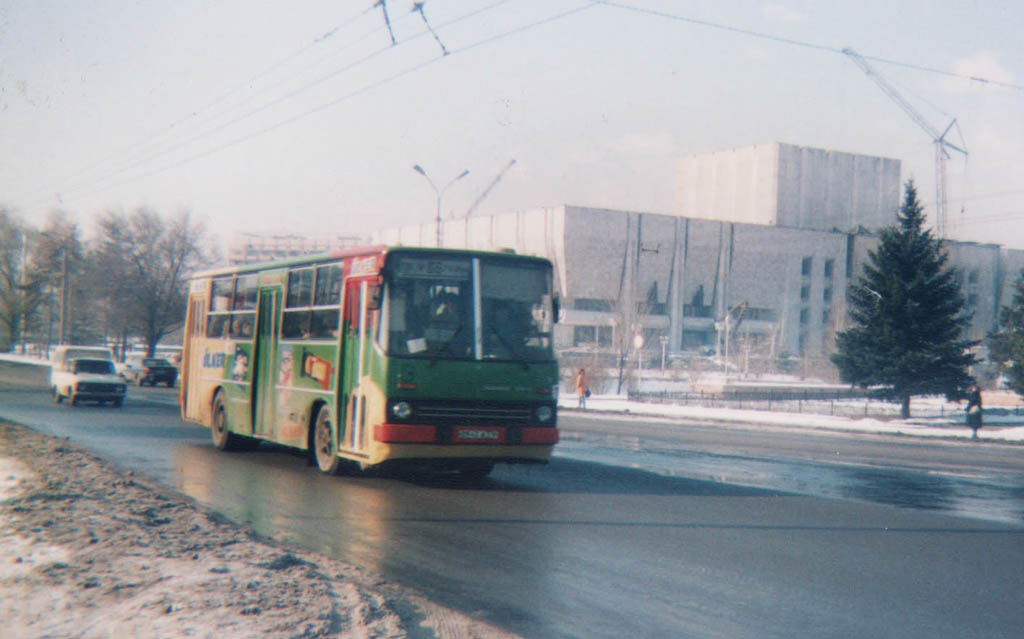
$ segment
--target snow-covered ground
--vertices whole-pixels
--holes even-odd
[[[957,405],[948,403],[942,398],[915,398],[912,402],[912,415],[916,415],[907,420],[897,419],[855,418],[812,413],[817,407],[827,414],[830,402],[803,402],[803,413],[648,403],[628,400],[625,396],[595,395],[587,399],[587,412],[696,420],[805,428],[898,434],[923,437],[971,437],[971,429],[965,425],[962,408],[957,412]],[[985,392],[982,403],[1001,405],[986,410],[985,425],[979,432],[979,439],[1024,442],[1024,411],[1013,395],[1003,392]],[[559,410],[578,410],[578,398],[573,394],[563,393],[559,399]],[[862,405],[865,400],[849,400]]]

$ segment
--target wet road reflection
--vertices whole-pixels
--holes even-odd
[[[270,447],[252,453],[226,454],[204,446],[179,446],[175,457],[180,490],[238,522],[251,525],[257,533],[289,541],[365,567],[428,594],[433,601],[477,615],[530,637],[576,637],[573,625],[582,615],[595,623],[587,636],[605,636],[593,628],[622,628],[619,610],[651,597],[647,589],[651,580],[673,580],[675,575],[658,575],[667,569],[659,539],[667,529],[690,535],[694,524],[689,509],[679,507],[679,499],[746,499],[772,496],[768,491],[666,477],[626,468],[613,468],[570,460],[558,460],[546,467],[499,467],[492,478],[475,484],[441,478],[326,477],[307,466],[304,457]],[[606,548],[621,548],[615,557],[609,557]],[[625,551],[641,540],[640,549]],[[594,570],[605,575],[595,582]],[[663,623],[671,624],[671,611]]]
[[[670,476],[695,478],[823,497],[851,499],[906,508],[937,511],[972,518],[1016,524],[1024,523],[1024,478],[1019,475],[963,474],[768,459],[716,454],[660,446],[656,441],[639,439],[608,446],[568,441],[561,443],[556,455],[647,470]]]

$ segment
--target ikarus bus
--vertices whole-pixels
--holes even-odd
[[[509,253],[403,247],[371,247],[259,265],[240,266],[199,273],[191,281],[182,359],[181,404],[184,419],[210,426],[214,444],[221,449],[244,448],[264,440],[309,451],[321,471],[332,474],[347,468],[403,466],[484,476],[498,463],[547,463],[558,438],[556,405],[558,377],[552,334],[558,311],[549,260]]]

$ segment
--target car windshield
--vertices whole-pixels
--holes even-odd
[[[436,257],[428,255],[400,255],[390,262],[382,303],[382,320],[378,340],[389,354],[431,358],[525,361],[549,361],[553,359],[552,342],[552,304],[550,267],[546,263],[495,257]]]
[[[115,374],[114,364],[112,361],[95,359],[79,359],[74,361],[73,371],[77,373],[108,374]]]

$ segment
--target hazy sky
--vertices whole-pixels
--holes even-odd
[[[839,49],[855,48],[938,130],[957,120],[951,139],[969,150],[968,158],[954,152],[948,166],[950,223],[956,238],[1024,247],[1024,2],[901,0],[736,2],[533,0],[428,0],[422,7],[437,40],[408,1],[387,0],[395,46],[374,0],[297,1],[259,0],[0,0],[0,203],[35,221],[59,206],[90,228],[92,217],[107,210],[133,211],[143,205],[168,214],[187,208],[226,241],[234,230],[360,234],[378,228],[434,219],[435,191],[411,166],[420,164],[439,188],[466,169],[471,173],[446,189],[444,215],[462,216],[510,162],[516,161],[475,210],[479,215],[565,204],[668,213],[674,209],[674,173],[678,157],[775,141],[901,159],[904,179],[915,178],[927,209],[935,204],[932,139]]]

